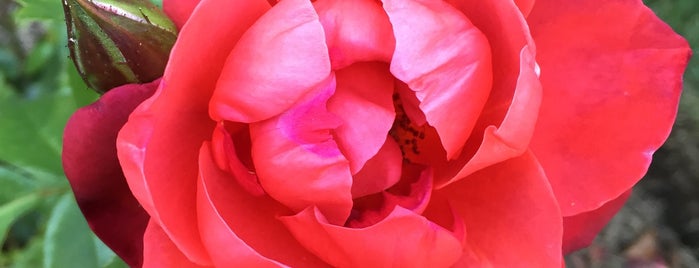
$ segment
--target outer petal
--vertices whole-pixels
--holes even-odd
[[[201,168],[198,189],[198,204],[199,226],[204,243],[211,255],[214,264],[218,267],[277,267],[287,265],[294,267],[315,267],[324,265],[324,263],[304,249],[291,235],[284,225],[275,217],[292,212],[267,196],[253,196],[233,178],[228,174],[218,169],[212,157],[210,147],[206,143],[201,150],[199,162]]]
[[[478,256],[465,255],[460,264],[476,267],[561,267],[562,263],[561,241],[562,235],[562,218],[554,196],[543,171],[530,152],[519,157],[514,158],[475,173],[467,179],[456,182],[434,193],[439,198],[446,198],[457,213],[464,221],[466,230],[467,247]]]
[[[193,261],[205,264],[210,261],[200,239],[196,226],[196,189],[198,152],[202,142],[211,135],[214,125],[207,115],[207,105],[225,57],[243,33],[270,5],[264,0],[255,1],[203,0],[183,28],[173,49],[160,87],[155,95],[138,107],[120,132],[117,142],[118,155],[130,188],[144,208],[185,255]]]
[[[265,191],[273,198],[297,212],[311,206],[316,206],[335,224],[343,223],[349,215],[352,205],[351,187],[352,179],[348,162],[338,148],[330,133],[339,123],[336,117],[326,110],[327,99],[334,93],[335,81],[333,76],[321,87],[315,90],[295,106],[280,115],[265,121],[251,124],[252,156],[260,182]]]
[[[223,120],[250,123],[267,119],[286,110],[312,89],[326,79],[330,72],[330,62],[322,26],[314,9],[308,0],[286,0],[279,3],[263,16],[247,31],[233,51],[229,55],[216,87],[210,106],[211,117],[218,121]]]
[[[631,194],[631,189],[617,198],[606,203],[601,207],[597,209],[572,216],[564,217],[563,220],[564,227],[563,244],[563,253],[566,254],[579,249],[589,246],[595,237],[622,207]]]
[[[147,268],[152,267],[170,267],[187,268],[210,267],[208,266],[201,266],[191,262],[172,242],[168,236],[155,221],[150,220],[143,236],[144,252],[144,260],[143,267]]]
[[[448,4],[441,1],[421,0],[384,0],[384,7],[391,21],[396,39],[396,47],[391,64],[391,71],[396,77],[410,86],[420,101],[420,106],[429,124],[435,128],[447,153],[448,160],[458,156],[473,127],[487,99],[492,83],[492,69],[490,51],[487,39],[465,16]]]
[[[126,122],[128,116],[135,107],[152,94],[159,83],[158,81],[143,85],[130,84],[112,89],[102,96],[98,101],[75,112],[68,122],[64,131],[62,156],[64,171],[70,182],[79,205],[94,232],[128,264],[136,267],[141,266],[143,250],[142,239],[149,217],[130,192],[117,158],[116,141],[118,131]]]
[[[201,0],[163,0],[163,9],[170,18],[174,22],[178,29],[181,29],[191,15],[194,9]]]
[[[328,101],[327,107],[328,111],[338,116],[344,123],[336,128],[334,133],[341,150],[350,162],[351,171],[354,175],[364,166],[365,162],[374,156],[379,150],[383,144],[395,118],[395,112],[392,99],[394,84],[394,79],[391,75],[386,64],[373,62],[375,63],[360,63],[344,68],[336,73],[337,81],[337,88],[335,93]]]
[[[371,0],[348,1],[340,0],[320,0],[313,3],[320,18],[327,42],[333,69],[338,70],[357,62],[372,61],[390,62],[395,46],[395,41],[390,23],[386,14],[378,2]]]
[[[384,220],[370,227],[359,229],[350,228],[329,224],[317,209],[309,208],[296,215],[281,218],[297,239],[312,252],[330,264],[336,267],[447,267],[455,262],[460,256],[462,250],[458,241],[451,233],[421,216],[397,205],[391,214]]]
[[[547,173],[564,215],[569,216],[597,208],[625,192],[646,172],[652,154],[667,138],[676,114],[683,72],[690,52],[686,41],[677,35],[638,0],[613,0],[601,2],[575,1],[563,5],[551,0],[539,0],[529,18],[530,26],[540,52],[537,58],[542,70],[541,77],[544,93],[541,111],[531,147]]]

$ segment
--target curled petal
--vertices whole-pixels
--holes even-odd
[[[285,224],[302,245],[333,266],[340,267],[447,267],[453,264],[461,255],[462,249],[458,240],[448,231],[421,216],[397,205],[387,218],[372,226],[358,229],[339,226],[328,223],[321,212],[314,208],[308,208],[293,216],[282,217],[281,221]]]
[[[311,206],[317,206],[335,224],[346,221],[352,207],[351,186],[352,180],[348,162],[339,150],[330,132],[340,123],[335,116],[326,110],[327,101],[335,90],[335,79],[332,75],[322,86],[314,90],[304,99],[278,116],[258,123],[251,124],[252,156],[260,182],[265,191],[273,198],[297,212]]]
[[[395,41],[388,18],[378,2],[371,0],[350,1],[336,0],[320,0],[313,3],[322,23],[330,55],[333,70],[337,70],[358,62],[368,62],[373,61],[390,62],[395,46]]]
[[[476,171],[507,159],[521,155],[525,152],[534,132],[542,96],[542,89],[536,73],[536,64],[531,51],[526,46],[521,50],[520,61],[521,65],[519,78],[507,113],[498,127],[491,125],[484,130],[481,143],[473,156],[466,154],[460,155],[458,159],[441,168],[437,168],[439,178],[452,178],[449,180],[441,180],[438,187],[443,187],[453,182],[463,178]],[[491,114],[482,114],[480,121],[490,121]],[[455,175],[449,173],[457,171]]]
[[[400,180],[403,160],[400,149],[395,140],[391,138],[386,138],[384,144],[374,157],[368,160],[365,165],[358,173],[353,176],[352,191],[353,198],[357,198],[381,192],[392,186]]]
[[[489,43],[484,35],[460,12],[442,1],[417,0],[384,0],[384,7],[392,24],[396,40],[396,47],[391,63],[391,72],[399,79],[407,84],[415,93],[428,123],[435,128],[446,151],[448,160],[456,157],[463,147],[488,97],[492,83],[492,69]]]
[[[387,134],[391,128],[395,115],[392,98],[393,90],[393,78],[389,72],[387,64],[379,63],[358,63],[336,72],[337,82],[336,91],[328,101],[327,110],[336,115],[342,120],[342,124],[335,129],[334,133],[341,150],[350,162],[350,167],[353,174],[357,173],[367,161],[375,155],[384,143]]]
[[[288,109],[312,89],[324,81],[330,73],[330,62],[322,26],[314,9],[310,2],[305,0],[286,0],[278,3],[256,22],[245,34],[228,57],[210,104],[210,115],[217,121],[224,120],[249,123],[268,119]]]
[[[324,264],[321,261],[304,249],[291,235],[284,225],[275,218],[279,215],[290,214],[289,210],[267,196],[254,196],[234,178],[237,174],[228,174],[217,168],[208,144],[204,144],[201,149],[199,163],[201,168],[199,177],[197,206],[199,226],[204,244],[210,253],[214,264],[218,267],[276,267],[288,265],[292,267],[316,267]]]
[[[131,266],[140,266],[142,262],[142,237],[149,219],[148,215],[139,204],[129,189],[117,157],[116,146],[117,133],[126,122],[131,111],[144,100],[153,94],[160,81],[159,80],[143,85],[130,84],[115,88],[103,95],[97,102],[76,111],[67,123],[64,133],[62,158],[64,171],[71,185],[77,201],[91,228],[103,241]]]
[[[641,1],[613,0],[596,3],[581,1],[562,5],[549,0],[539,0],[529,18],[532,34],[539,48],[538,61],[541,67],[541,80],[544,90],[542,105],[531,147],[547,173],[564,216],[571,216],[598,208],[628,190],[645,174],[653,153],[666,140],[676,115],[681,88],[682,77],[690,52],[687,42],[659,19]]]

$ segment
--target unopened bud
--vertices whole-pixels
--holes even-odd
[[[162,75],[171,49],[176,39],[177,33],[176,27],[159,8],[147,0],[63,0],[64,9],[69,39],[68,44],[73,62],[85,82],[96,91],[103,93],[117,86],[133,83],[145,83],[156,79]]]

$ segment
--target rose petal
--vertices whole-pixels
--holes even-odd
[[[391,25],[386,14],[378,2],[371,0],[348,1],[338,0],[321,0],[313,2],[324,30],[333,70],[338,70],[357,62],[366,62],[373,61],[390,62],[395,46],[395,40],[393,36]]]
[[[686,41],[660,20],[640,1],[613,0],[596,3],[582,1],[561,5],[549,0],[540,0],[528,18],[540,53],[537,58],[542,69],[541,78],[544,89],[541,111],[531,147],[547,173],[560,204],[564,216],[570,216],[597,208],[631,188],[645,173],[651,160],[651,155],[667,138],[676,114],[681,88],[682,76],[690,51]]]
[[[223,125],[223,123],[219,123],[216,127],[212,136],[211,148],[214,159],[219,168],[231,174],[238,183],[242,187],[249,193],[256,196],[260,196],[265,194],[264,191],[257,181],[257,177],[253,171],[248,169],[239,159],[237,155],[239,149],[236,147],[244,147],[249,155],[251,144],[245,144],[240,140],[238,140],[234,143],[233,139]],[[249,133],[249,128],[243,128],[239,130]],[[249,138],[244,141],[249,143]]]
[[[118,156],[131,190],[144,208],[188,258],[197,263],[207,264],[210,260],[201,242],[196,226],[196,188],[198,151],[203,141],[210,137],[215,123],[209,119],[206,108],[224,59],[242,34],[270,5],[265,1],[254,1],[202,0],[181,32],[173,49],[160,87],[153,96],[136,109],[120,132],[117,142]]]
[[[308,92],[327,78],[330,72],[330,63],[322,27],[310,2],[303,0],[289,0],[280,2],[264,15],[248,30],[228,57],[210,103],[210,115],[217,121],[224,120],[249,123],[268,119],[288,109]]]
[[[329,224],[318,209],[309,208],[293,216],[281,217],[282,221],[302,244],[319,257],[335,267],[447,267],[455,262],[461,255],[462,250],[459,241],[454,238],[450,232],[409,210],[397,206],[387,218],[372,226],[360,229],[350,228]]]
[[[208,145],[204,145],[201,149],[199,163],[201,167],[198,190],[198,204],[199,226],[204,243],[210,253],[214,264],[218,267],[275,267],[288,265],[292,267],[315,267],[323,265],[321,261],[304,249],[291,235],[284,225],[275,218],[279,215],[291,213],[288,209],[266,196],[253,196],[230,175],[218,169],[212,158],[211,151]]]
[[[154,220],[150,220],[143,236],[144,260],[143,267],[173,267],[184,268],[211,267],[209,266],[203,266],[193,263],[185,256],[183,254]]]
[[[631,189],[617,198],[606,203],[601,207],[597,209],[572,216],[564,217],[563,220],[564,227],[563,240],[563,253],[566,254],[585,247],[589,246],[597,235],[616,214],[622,207],[631,194]]]
[[[339,150],[330,132],[339,124],[337,118],[326,110],[326,103],[335,90],[335,79],[333,75],[322,86],[314,90],[304,99],[280,115],[265,121],[251,124],[252,154],[260,183],[268,194],[273,198],[297,212],[311,206],[318,206],[333,223],[340,224],[346,220],[352,207],[351,186],[352,180],[348,162]]]
[[[539,82],[530,74],[537,73],[536,63],[532,62],[536,49],[530,36],[527,24],[518,7],[511,1],[460,0],[449,2],[467,15],[474,25],[486,35],[493,51],[493,86],[487,102],[463,151],[454,162],[438,165],[435,169],[436,183],[437,187],[444,187],[446,182],[458,180],[472,172],[491,163],[496,163],[521,154],[530,142],[531,132],[531,124],[535,122],[538,115],[535,111],[540,103]],[[474,162],[467,167],[463,167],[469,161]],[[517,113],[509,111],[517,108]],[[479,156],[474,155],[480,150]],[[508,117],[508,123],[504,122]],[[528,111],[523,113],[518,111]]]
[[[466,254],[460,262],[475,267],[561,267],[562,263],[561,241],[563,229],[561,215],[555,198],[545,175],[538,163],[530,152],[519,157],[511,159],[473,174],[467,179],[456,182],[432,194],[446,198],[465,223],[467,235],[467,246],[478,255],[476,259]]]
[[[492,83],[492,69],[489,44],[485,37],[463,14],[446,3],[439,1],[415,0],[406,1],[384,0],[384,7],[391,21],[396,39],[396,47],[391,64],[391,71],[395,77],[408,84],[420,101],[420,106],[429,124],[435,128],[450,159],[458,155],[469,135],[487,99]]]
[[[175,24],[178,29],[181,29],[187,21],[191,15],[194,9],[201,0],[163,0],[162,2],[163,10],[168,16]]]
[[[354,175],[364,166],[365,162],[374,156],[386,141],[386,135],[391,128],[395,117],[395,112],[392,99],[394,80],[390,73],[386,64],[373,62],[375,63],[360,63],[352,65],[337,72],[337,87],[335,92],[328,102],[327,107],[328,111],[338,116],[344,123],[336,128],[334,133],[341,151],[350,162],[350,169]]]
[[[142,239],[149,217],[130,192],[117,157],[116,140],[119,129],[126,123],[128,116],[137,105],[153,94],[160,80],[157,80],[151,83],[142,85],[130,84],[115,88],[109,91],[93,104],[77,110],[68,121],[64,132],[62,158],[64,171],[71,185],[78,204],[95,234],[127,263],[132,266],[141,266],[143,246]]]
[[[353,198],[357,198],[372,194],[378,193],[392,186],[400,180],[403,160],[399,145],[391,138],[386,138],[384,144],[374,157],[368,160],[362,169],[358,173],[353,176],[352,191]]]
[[[522,13],[525,17],[527,17],[533,8],[535,4],[536,1],[534,0],[514,0],[514,1],[519,8]]]
[[[527,150],[527,146],[534,132],[542,95],[542,89],[536,73],[536,64],[531,50],[526,45],[522,50],[520,56],[520,70],[515,92],[506,115],[498,127],[491,125],[484,130],[482,140],[475,154],[471,157],[467,154],[460,155],[458,159],[449,163],[445,166],[436,168],[437,178],[450,178],[452,179],[439,181],[438,189],[461,179],[476,171],[507,159],[521,155]],[[478,120],[485,121],[496,121],[488,117],[492,114],[486,113]]]

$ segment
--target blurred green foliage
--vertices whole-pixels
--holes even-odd
[[[91,233],[85,221],[80,214],[62,170],[60,160],[62,130],[66,121],[74,110],[95,100],[98,96],[85,86],[68,58],[62,8],[59,0],[0,0],[0,239],[2,246],[0,254],[0,267],[125,267],[124,263]],[[670,207],[678,208],[676,212],[671,211],[666,215],[668,223],[680,234],[684,243],[693,248],[695,254],[699,253],[699,228],[688,223],[699,219],[699,200],[696,196],[699,188],[699,67],[699,58],[694,56],[685,77],[685,88],[675,128],[666,146],[658,152],[649,177],[642,182],[640,187],[647,187],[650,192],[665,199]],[[648,4],[677,31],[687,38],[694,49],[699,43],[699,0],[646,0]],[[153,0],[160,6],[161,0]],[[697,206],[687,207],[691,202]]]

